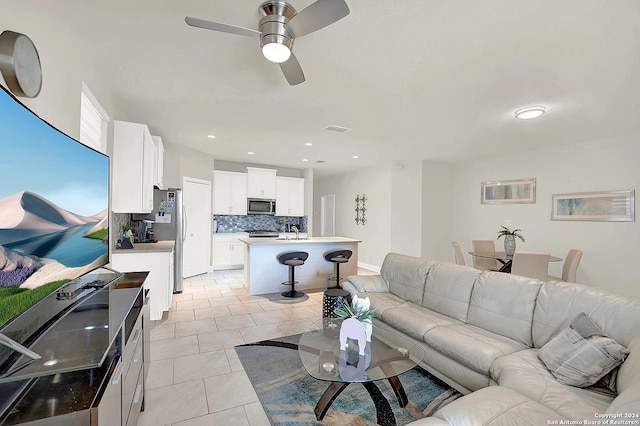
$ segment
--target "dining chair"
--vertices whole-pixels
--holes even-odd
[[[486,270],[497,271],[501,268],[498,264],[497,260],[490,258],[485,258],[476,256],[472,256],[473,263],[473,267],[477,269]],[[495,246],[493,240],[472,240],[472,248],[474,252],[495,253]]]
[[[511,269],[512,274],[533,278],[543,281],[547,281],[548,271],[548,266],[550,257],[550,253],[534,252],[516,251],[513,257]]]
[[[455,264],[465,266],[465,261],[463,255],[463,253],[460,246],[457,242],[453,241],[452,244],[454,250],[455,260]]]
[[[583,253],[582,251],[575,249],[570,249],[563,264],[562,272],[562,276],[558,277],[549,275],[547,278],[548,281],[555,281],[576,282],[576,272]]]

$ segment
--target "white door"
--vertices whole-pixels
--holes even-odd
[[[321,197],[321,236],[326,237],[331,237],[335,236],[335,193],[330,195],[325,195]]]
[[[209,272],[211,268],[210,262],[212,241],[211,182],[195,178],[183,177],[183,209],[185,218],[184,227],[183,270],[183,277],[185,278]]]

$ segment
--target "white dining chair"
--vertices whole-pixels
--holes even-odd
[[[511,274],[534,278],[543,281],[547,281],[548,271],[548,265],[550,257],[550,253],[517,251],[514,254],[511,267]]]
[[[570,249],[563,264],[562,275],[563,276],[559,277],[549,275],[547,278],[548,281],[555,281],[576,282],[576,272],[583,253],[582,251],[575,249]]]
[[[498,271],[500,268],[496,259],[479,257],[477,256],[472,256],[473,263],[473,267],[477,269],[485,270]],[[493,240],[472,240],[472,248],[474,252],[479,252],[495,254],[495,246]]]
[[[465,261],[463,255],[463,253],[460,246],[457,242],[453,241],[452,244],[454,250],[455,260],[455,264],[465,266]]]

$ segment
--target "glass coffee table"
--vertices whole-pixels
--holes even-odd
[[[298,346],[300,358],[307,372],[316,379],[330,382],[327,388],[320,398],[314,410],[318,421],[322,420],[333,402],[347,386],[353,383],[361,383],[369,393],[376,407],[378,424],[385,425],[395,425],[395,419],[389,403],[380,390],[373,382],[379,380],[388,380],[396,396],[401,407],[406,407],[408,400],[402,384],[397,376],[417,366],[425,354],[423,349],[399,334],[377,327],[375,319],[371,342],[366,343],[364,355],[360,355],[360,349],[357,341],[349,339],[345,350],[340,351],[340,327],[343,320],[331,318],[324,318],[312,324],[301,336]]]

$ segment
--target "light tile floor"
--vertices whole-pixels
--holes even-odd
[[[259,296],[250,296],[244,284],[244,275],[242,269],[214,272],[185,279],[182,294],[173,294],[171,309],[160,320],[153,323],[151,331],[151,359],[149,373],[146,383],[145,408],[138,421],[139,426],[173,425],[177,426],[224,425],[266,425],[270,424],[234,350],[236,345],[300,333],[307,329],[312,322],[321,318],[323,290],[305,291],[306,296],[299,299],[285,299],[279,293]],[[360,269],[358,274],[370,274],[374,272]]]

